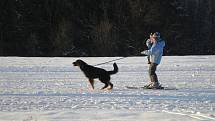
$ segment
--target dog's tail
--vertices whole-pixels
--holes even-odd
[[[108,71],[108,72],[110,75],[115,74],[118,72],[118,67],[116,63],[113,64],[114,70],[112,71]]]

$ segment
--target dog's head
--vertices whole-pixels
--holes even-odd
[[[83,65],[85,65],[87,64],[83,61],[79,59],[80,60],[75,60],[77,61],[73,62],[73,66],[79,66],[79,67]]]

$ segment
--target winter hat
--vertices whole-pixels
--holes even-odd
[[[160,38],[160,33],[159,32],[155,32],[152,36],[153,37]]]

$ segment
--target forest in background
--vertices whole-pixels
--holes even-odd
[[[166,41],[165,55],[194,55],[215,54],[214,46],[215,48],[215,0],[0,0],[0,56],[130,56],[139,55],[140,51],[146,49],[145,40],[149,37],[149,33],[158,31],[161,33],[161,37]]]

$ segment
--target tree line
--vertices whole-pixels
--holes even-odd
[[[166,55],[215,54],[214,48],[215,44],[214,36],[215,34],[215,0],[170,0],[166,1],[162,0],[0,0],[0,56],[129,56],[138,55],[142,50],[146,49],[145,41],[151,32],[160,31],[162,38],[166,41],[165,54]]]

